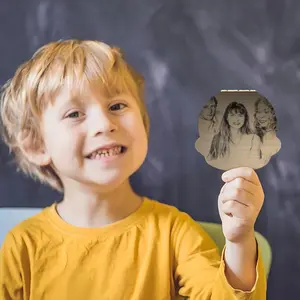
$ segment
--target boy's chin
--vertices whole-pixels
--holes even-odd
[[[122,173],[124,174],[116,174],[113,176],[103,176],[99,177],[91,178],[88,180],[89,182],[86,186],[90,186],[94,189],[99,190],[99,192],[108,192],[112,191],[116,189],[124,183],[129,177],[127,173],[126,174]]]

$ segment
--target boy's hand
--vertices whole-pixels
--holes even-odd
[[[222,174],[222,179],[225,183],[220,192],[218,199],[219,212],[222,222],[222,226],[224,235],[227,240],[233,243],[241,243],[249,237],[254,238],[254,225],[264,202],[264,193],[259,179],[256,173],[253,169],[245,167],[232,169]]]

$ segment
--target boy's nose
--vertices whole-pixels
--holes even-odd
[[[113,116],[110,116],[104,113],[97,113],[99,114],[95,114],[93,118],[91,118],[89,125],[89,131],[91,136],[94,136],[103,133],[111,132],[116,130],[117,128],[117,126],[113,119]]]

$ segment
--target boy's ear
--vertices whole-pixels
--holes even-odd
[[[19,134],[18,138],[18,142],[21,150],[28,160],[32,163],[39,166],[46,166],[50,164],[51,164],[51,157],[50,157],[42,143],[43,142],[38,142],[33,139],[32,134],[28,133],[22,133],[24,134]]]

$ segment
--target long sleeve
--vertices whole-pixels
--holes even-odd
[[[0,300],[20,300],[69,299],[76,300],[101,298],[108,299],[173,299],[178,295],[187,296],[191,300],[265,300],[264,279],[260,257],[258,267],[258,277],[252,292],[246,293],[232,289],[226,280],[224,273],[224,262],[220,262],[220,256],[214,243],[199,225],[186,214],[173,207],[145,199],[144,203],[134,214],[112,226],[100,228],[78,228],[66,223],[58,216],[54,205],[15,228],[7,235],[0,251]]]
[[[24,277],[22,265],[24,263],[24,259],[22,259],[22,254],[23,254],[20,248],[17,244],[16,240],[12,233],[8,233],[0,250],[0,299],[11,300],[19,300],[28,299],[24,297],[23,275]]]
[[[191,218],[187,214],[183,214],[182,218],[178,219],[174,227],[172,239],[175,249],[175,259],[176,263],[175,278],[179,286],[179,295],[189,297],[190,300],[266,300],[266,281],[264,269],[260,253],[259,252],[256,268],[256,281],[252,290],[248,292],[233,289],[228,282],[225,275],[224,249],[221,258],[215,244],[204,230]]]

